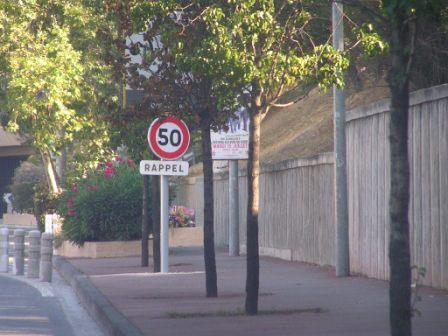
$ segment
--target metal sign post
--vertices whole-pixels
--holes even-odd
[[[161,267],[161,273],[169,273],[169,176],[184,176],[188,175],[188,162],[182,161],[164,161],[144,160],[140,162],[140,173],[143,175],[160,175],[160,225],[160,245]],[[186,124],[182,121],[173,117],[162,119],[155,119],[149,128],[147,137],[150,147],[154,154],[163,160],[174,160],[182,156],[188,148],[190,140],[190,135]]]
[[[228,160],[229,182],[229,256],[239,256],[239,196],[238,173],[238,160],[248,160],[249,126],[249,116],[244,108],[240,108],[235,114],[235,116],[229,119],[227,125],[227,130],[221,130],[217,132],[211,131],[212,153],[212,160]]]
[[[239,256],[240,251],[239,250],[239,197],[238,174],[238,160],[229,160],[229,256]]]

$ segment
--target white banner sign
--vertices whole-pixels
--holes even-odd
[[[179,176],[187,176],[188,174],[189,165],[187,161],[169,161],[147,160],[142,160],[140,163],[140,173],[143,175],[156,175]]]
[[[236,112],[236,118],[231,118],[227,124],[228,131],[221,130],[217,132],[211,132],[212,158],[214,160],[227,160],[248,159],[249,128],[249,117],[245,109],[242,108]]]

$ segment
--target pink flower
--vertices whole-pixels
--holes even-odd
[[[107,167],[104,172],[104,177],[108,179],[115,175],[115,169],[113,168]]]
[[[76,193],[78,190],[77,185],[73,183],[71,189],[72,192]]]
[[[116,156],[115,159],[117,162],[123,162],[123,160],[120,156]]]
[[[66,203],[68,209],[72,209],[74,204],[73,198],[71,196],[69,199],[68,197],[67,203],[67,205]]]
[[[94,185],[89,185],[88,188],[88,190],[93,191],[97,190],[98,188],[98,186]]]
[[[131,159],[128,159],[127,161],[127,165],[131,167],[135,166],[135,162]]]
[[[105,164],[107,168],[113,168],[114,166],[113,162],[108,162]]]
[[[68,216],[72,217],[76,215],[76,212],[73,210],[71,210],[68,212]]]

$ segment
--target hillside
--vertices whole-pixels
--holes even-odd
[[[333,151],[333,122],[332,91],[323,92],[316,88],[311,91],[307,96],[289,107],[272,109],[262,122],[261,139],[261,159],[263,163],[272,163],[294,158],[305,158],[314,156],[320,153]],[[347,110],[389,97],[389,90],[385,81],[378,81],[370,84],[366,81],[362,90],[356,91],[349,89],[346,95],[346,106]],[[202,173],[202,162],[191,167],[189,176],[196,176]],[[284,96],[282,103],[301,96],[300,92],[294,91]],[[228,161],[215,161],[215,168],[226,169]],[[245,167],[245,161],[239,161],[240,168]]]
[[[308,96],[289,107],[278,109],[273,109],[262,122],[262,133],[261,138],[262,148],[261,157],[262,161],[268,163],[282,161],[290,158],[309,157],[324,152],[328,152],[333,150],[333,140],[332,91],[330,90],[325,93],[317,89],[313,89]],[[347,94],[346,105],[347,110],[370,103],[388,97],[389,92],[385,82],[379,82],[372,86],[366,87],[361,91],[351,94]],[[285,96],[285,101],[289,98]]]

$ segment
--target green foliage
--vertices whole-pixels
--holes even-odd
[[[356,37],[361,44],[365,55],[370,57],[385,53],[387,53],[389,49],[389,45],[388,42],[381,38],[381,36],[375,31],[374,26],[370,23],[365,23],[358,27],[354,28],[355,33]]]
[[[316,14],[306,8],[315,1],[276,1],[270,0],[256,1],[252,0],[219,2],[195,1],[188,6],[184,1],[167,0],[140,4],[134,8],[134,17],[139,28],[163,18],[161,26],[155,23],[162,42],[168,41],[177,66],[187,72],[210,79],[218,100],[218,108],[234,106],[244,91],[259,97],[264,108],[274,102],[289,88],[296,85],[298,81],[312,81],[325,87],[334,83],[343,86],[342,72],[348,65],[347,59],[327,43],[316,44],[307,29]],[[192,30],[202,31],[202,38],[191,41],[183,38]]]
[[[42,166],[39,166],[31,162],[23,161],[20,166],[15,169],[14,176],[10,188],[14,198],[14,209],[19,212],[34,213],[34,189],[38,183],[45,183],[45,178]]]
[[[93,172],[78,183],[73,185],[71,189],[64,191],[58,200],[57,211],[64,219],[62,231],[64,238],[78,245],[83,245],[85,241],[133,240],[141,238],[142,188],[142,179],[133,162],[123,163],[115,161],[108,162],[104,168]]]
[[[102,117],[108,110],[117,107],[117,87],[112,81],[112,67],[106,64],[103,58],[105,47],[96,34],[108,24],[105,17],[98,14],[98,2],[70,0],[22,0],[20,1],[0,1],[0,77],[5,85],[1,90],[7,101],[6,110],[1,113],[7,116],[9,131],[23,133],[38,150],[57,153],[64,147],[68,147],[75,175],[81,175],[88,168],[92,168],[108,154],[108,125]]]
[[[416,17],[428,16],[434,19],[440,16],[443,12],[447,10],[447,4],[445,0],[382,0],[381,5],[385,15],[391,22],[398,23],[402,23],[399,21],[405,18],[400,15],[396,15],[400,12],[409,18]]]

